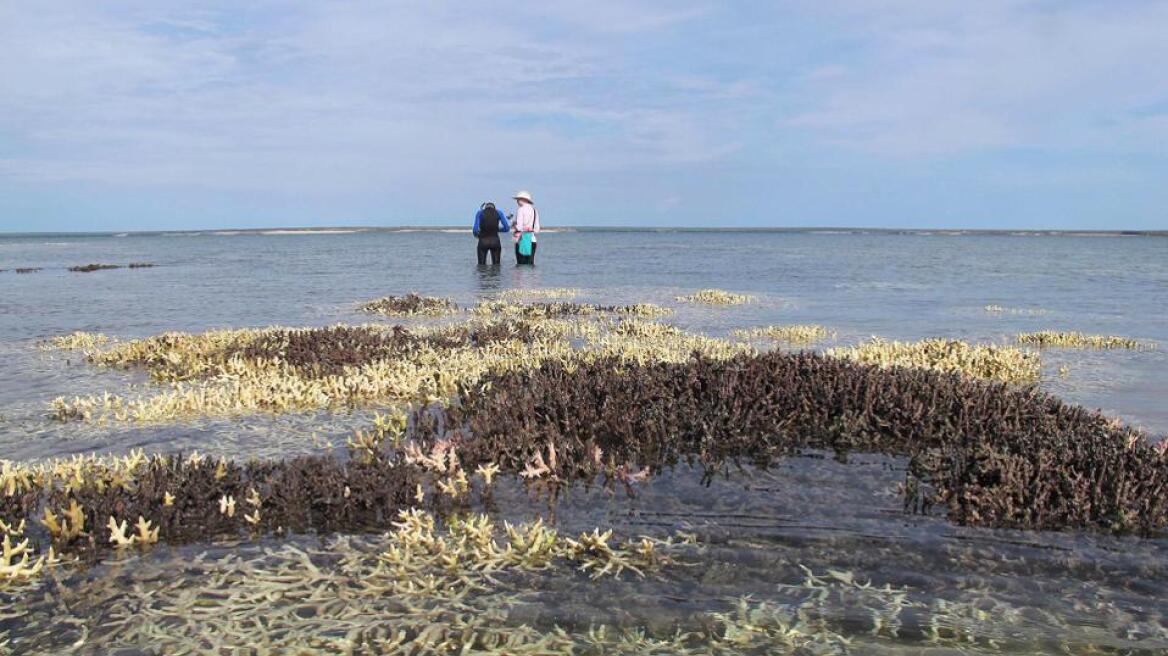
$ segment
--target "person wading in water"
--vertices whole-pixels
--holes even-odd
[[[518,191],[514,197],[518,205],[514,220],[514,229],[511,235],[515,245],[516,264],[534,264],[535,252],[537,247],[536,236],[540,231],[540,224],[538,212],[534,206],[530,193],[526,191]]]
[[[491,254],[491,264],[496,265],[500,263],[501,257],[501,245],[499,237],[500,232],[507,233],[510,229],[506,217],[490,202],[485,202],[475,216],[473,230],[474,236],[478,238],[477,253],[478,265],[486,264],[487,252]]]

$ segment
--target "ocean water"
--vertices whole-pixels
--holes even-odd
[[[129,339],[164,332],[275,325],[299,326],[381,321],[356,312],[357,303],[377,297],[414,291],[469,304],[507,289],[565,287],[581,289],[580,301],[613,304],[652,302],[678,309],[668,322],[719,337],[738,327],[817,322],[838,332],[825,346],[856,343],[873,336],[902,340],[936,336],[1005,345],[1019,332],[1051,329],[1120,335],[1159,344],[1145,351],[1045,350],[1042,388],[1162,436],[1168,424],[1168,238],[793,232],[569,231],[542,235],[536,267],[517,267],[506,249],[502,267],[477,267],[470,234],[420,230],[309,234],[197,233],[162,235],[0,236],[0,333],[0,459],[34,459],[74,453],[189,450],[272,457],[313,451],[368,421],[365,412],[195,421],[159,426],[59,424],[45,416],[54,397],[151,388],[142,374],[95,370],[72,355],[36,349],[37,341],[81,329]],[[690,628],[697,613],[728,611],[743,596],[822,617],[866,646],[852,653],[922,653],[934,633],[975,636],[932,653],[1164,653],[1168,648],[1168,540],[1067,533],[1035,533],[955,527],[942,517],[904,515],[895,487],[903,478],[903,460],[858,456],[844,463],[810,454],[765,472],[748,469],[704,487],[698,474],[682,468],[642,486],[635,494],[579,488],[549,500],[513,481],[503,485],[496,501],[509,518],[547,516],[568,530],[606,524],[628,535],[695,532],[704,542],[699,564],[651,581],[585,582],[569,574],[549,581],[507,620],[544,627],[601,623],[666,632]],[[853,571],[861,579],[905,589],[919,605],[903,616],[900,635],[870,627],[869,608],[841,590],[812,600],[791,596],[804,575],[798,566]],[[11,602],[29,622],[0,619],[0,630],[33,653],[50,653],[78,635],[49,630],[60,618],[63,587],[35,602]],[[84,575],[125,589],[162,584],[170,562],[188,552],[161,549],[134,567],[101,563]],[[760,302],[726,309],[678,305],[673,297],[705,287],[756,294]],[[83,626],[124,599],[106,592],[86,604],[73,604],[71,618]],[[71,273],[69,265],[152,262],[153,268]],[[210,554],[229,554],[234,546],[203,545]],[[16,274],[16,267],[40,267],[35,273]],[[81,653],[104,653],[92,644]]]

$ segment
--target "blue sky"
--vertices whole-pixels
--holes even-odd
[[[903,0],[711,2],[613,0],[489,3],[429,2],[31,2],[7,0],[0,5],[0,231],[169,229],[337,225],[448,225],[467,221],[479,202],[530,188],[547,224],[588,225],[967,227],[973,228],[1168,229],[1168,1]]]

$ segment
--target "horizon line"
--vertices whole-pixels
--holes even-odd
[[[645,226],[594,226],[583,225],[550,228],[542,232],[698,232],[702,233],[739,232],[807,233],[812,232],[916,234],[936,234],[1033,235],[1168,236],[1168,230],[1121,229],[989,228],[962,228],[944,227],[922,228],[824,226],[743,226],[737,227]],[[283,234],[351,234],[361,232],[448,231],[471,231],[463,225],[397,225],[393,226],[337,226],[238,228],[203,228],[181,229],[68,231],[0,231],[0,237],[73,236],[152,236],[204,234],[222,236],[245,234],[272,236]]]

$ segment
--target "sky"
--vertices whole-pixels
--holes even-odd
[[[1168,229],[1168,0],[881,0],[661,1],[623,0],[486,2],[319,2],[0,0],[0,231],[162,230],[239,227],[469,224],[478,204],[530,189],[546,225],[1106,229]]]

